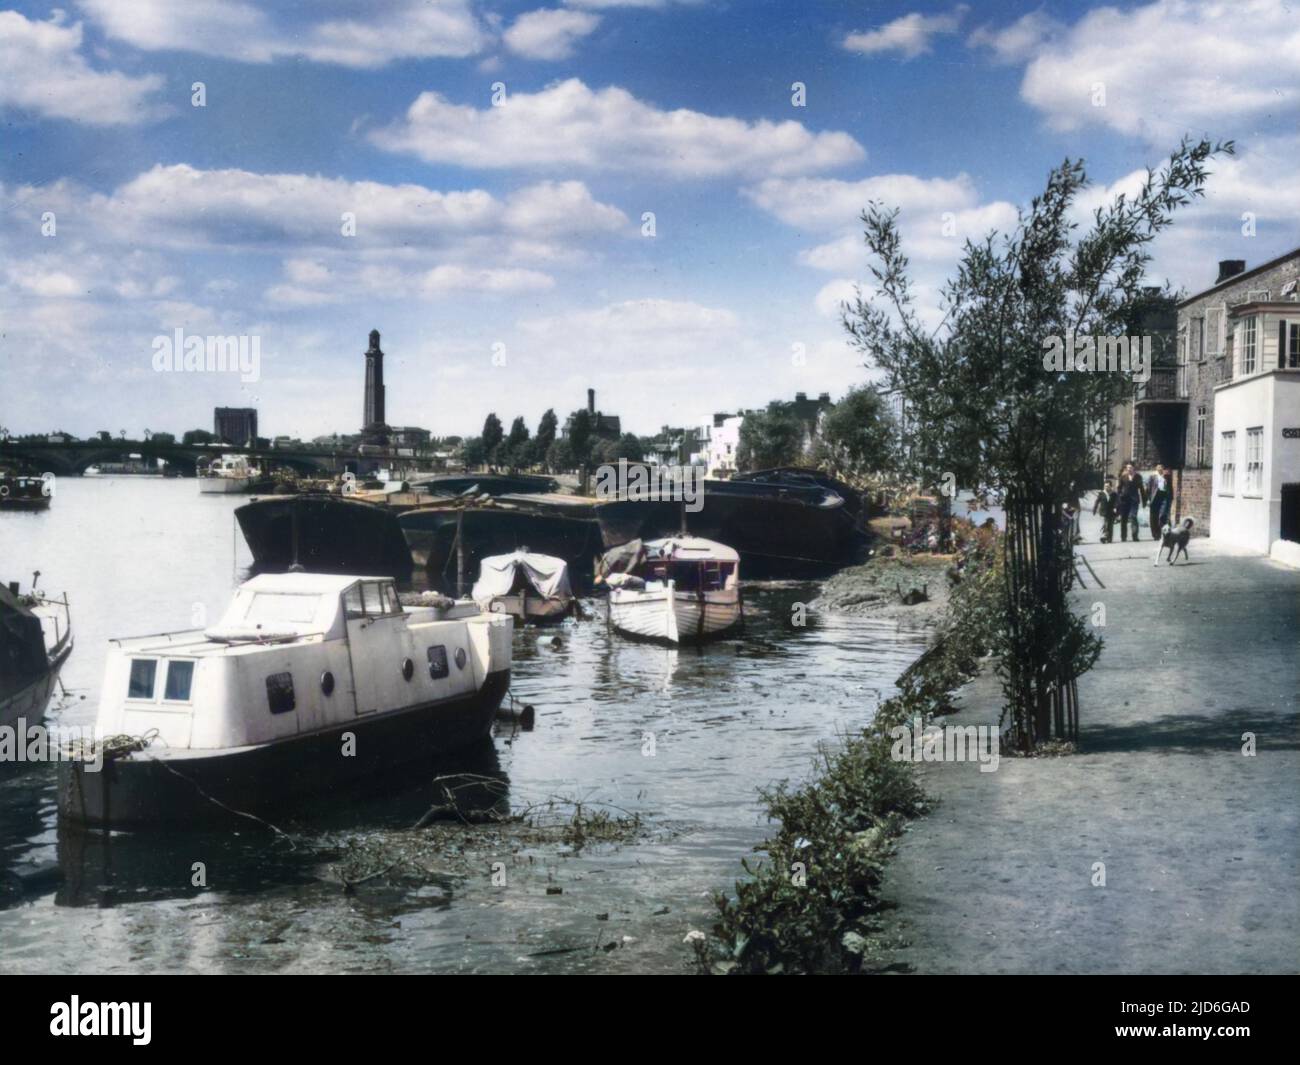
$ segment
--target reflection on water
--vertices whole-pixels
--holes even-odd
[[[253,824],[220,834],[151,836],[58,833],[52,767],[38,766],[0,776],[0,870],[24,872],[28,884],[19,895],[11,875],[0,899],[0,971],[672,971],[690,964],[681,935],[709,921],[711,889],[727,886],[765,829],[756,789],[778,778],[806,776],[818,743],[862,725],[915,654],[923,636],[890,623],[809,614],[805,627],[792,626],[793,605],[815,598],[814,584],[746,589],[746,629],[733,640],[677,651],[622,639],[607,628],[603,602],[585,602],[590,618],[549,632],[516,632],[513,693],[516,704],[534,704],[538,723],[530,733],[502,724],[490,744],[367,793],[331,797],[283,822],[289,841]],[[106,637],[188,627],[198,611],[216,618],[251,560],[233,525],[236,497],[199,496],[193,482],[105,478],[62,481],[52,510],[0,525],[7,580],[40,568],[44,588],[71,595],[77,647],[63,674],[71,699],[55,716],[66,725],[93,721]],[[457,875],[421,887],[368,883],[347,894],[331,871],[342,846],[413,825],[438,797],[435,776],[466,771],[506,783],[512,808],[551,801],[601,803],[639,815],[651,830],[642,841],[572,850],[488,839],[487,851],[446,855]],[[206,887],[195,886],[195,863],[202,863]]]

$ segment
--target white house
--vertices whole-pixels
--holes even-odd
[[[705,423],[708,434],[707,448],[703,456],[708,478],[728,478],[737,471],[736,458],[739,445],[740,430],[744,420],[743,415],[716,415],[711,423]]]
[[[1211,496],[1212,538],[1264,553],[1294,565],[1300,565],[1300,302],[1294,281],[1276,298],[1254,299],[1228,308],[1228,375],[1214,390],[1214,462]]]

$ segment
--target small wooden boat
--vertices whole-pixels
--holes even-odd
[[[34,590],[29,595],[19,595],[17,582],[12,582],[8,587],[0,586],[0,726],[15,726],[20,719],[30,728],[41,723],[62,667],[73,648],[69,611],[66,594],[62,600],[49,599]]]
[[[735,550],[719,543],[686,534],[648,542],[634,541],[606,553],[600,564],[597,579],[609,587],[609,617],[613,628],[627,635],[677,644],[699,642],[722,635],[740,623],[742,614],[739,584],[739,556]]]
[[[25,476],[16,476],[0,472],[0,511],[9,510],[43,510],[49,508],[53,493],[52,482],[44,478]]]
[[[510,679],[512,621],[464,601],[403,608],[391,578],[291,573],[259,576],[242,585],[221,621],[213,628],[114,640],[106,661],[95,734],[118,739],[111,751],[84,751],[82,758],[59,763],[58,805],[61,818],[73,823],[122,828],[191,825],[239,811],[274,819],[288,803],[310,801],[339,786],[377,778],[420,759],[457,750],[487,738]]]
[[[542,624],[555,623],[575,612],[576,601],[571,591],[567,564],[563,559],[529,552],[525,549],[506,555],[491,556],[482,560],[479,578],[470,593],[481,609],[494,613],[509,614],[521,624]]]

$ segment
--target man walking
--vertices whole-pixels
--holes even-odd
[[[1171,496],[1170,477],[1171,470],[1161,464],[1157,464],[1153,475],[1148,479],[1146,493],[1149,504],[1149,520],[1153,539],[1160,540],[1164,526],[1169,520]]]
[[[1103,487],[1094,502],[1093,515],[1100,513],[1103,524],[1100,542],[1109,543],[1113,541],[1114,523],[1118,508],[1118,495],[1115,489],[1113,477],[1106,476]]]
[[[1122,543],[1128,541],[1128,523],[1131,518],[1133,529],[1133,538],[1136,543],[1140,539],[1138,519],[1139,507],[1146,503],[1146,494],[1142,479],[1131,461],[1124,465],[1118,481],[1118,510]]]

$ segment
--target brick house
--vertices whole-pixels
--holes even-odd
[[[1245,378],[1257,378],[1278,368],[1278,330],[1288,317],[1300,324],[1300,297],[1296,292],[1300,269],[1300,249],[1296,249],[1248,271],[1241,260],[1222,261],[1216,285],[1178,304],[1178,390],[1186,411],[1185,460],[1177,477],[1176,511],[1196,517],[1212,535],[1215,519],[1223,521],[1214,497],[1216,451],[1222,442],[1216,431],[1216,406],[1222,407],[1229,394],[1235,407]],[[1281,372],[1300,369],[1300,357],[1282,352],[1283,362],[1293,359]]]

